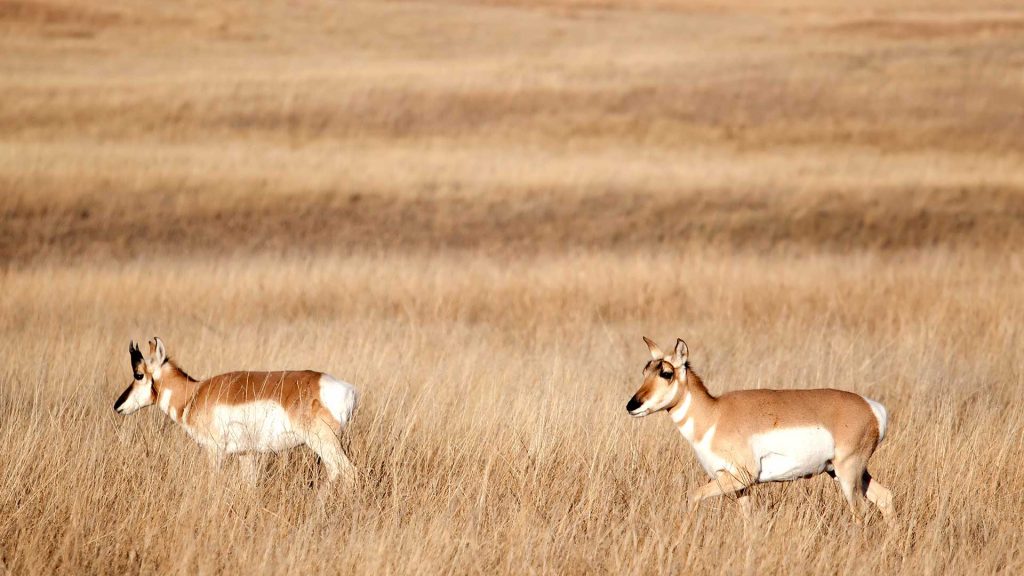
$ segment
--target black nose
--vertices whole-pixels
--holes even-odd
[[[130,386],[123,391],[123,392],[114,403],[114,411],[120,413],[118,409],[120,405],[124,404],[128,398],[132,390],[132,386]]]
[[[626,407],[627,411],[631,413],[639,408],[642,404],[642,402],[638,401],[635,396],[629,400]]]

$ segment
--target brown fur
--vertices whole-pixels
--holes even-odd
[[[228,405],[238,405],[261,401],[271,401],[281,405],[287,413],[291,425],[320,457],[327,469],[331,480],[343,475],[348,483],[354,479],[354,469],[341,447],[338,436],[343,425],[320,400],[322,373],[313,371],[230,372],[199,381],[189,376],[167,357],[159,367],[159,378],[155,378],[149,362],[137,362],[133,353],[132,364],[133,370],[142,372],[153,383],[149,390],[149,402],[159,404],[165,393],[170,390],[170,397],[166,405],[166,412],[174,419],[201,437],[212,437],[214,407]],[[222,455],[218,449],[207,447],[212,462],[219,463]],[[149,356],[157,354],[156,345],[150,341]],[[252,465],[252,456],[243,454],[243,459]],[[123,396],[139,383],[133,382]]]
[[[819,425],[829,430],[836,443],[837,454],[873,452],[879,441],[878,421],[863,397],[853,393],[832,389],[792,390],[757,389],[729,392],[718,398],[710,397],[709,408],[702,414],[695,413],[695,437],[700,438],[712,424],[716,426],[716,433],[712,441],[712,449],[717,452],[734,454],[738,458],[750,455],[747,441],[752,435],[776,429]],[[743,468],[754,472],[755,463],[748,459]]]
[[[313,421],[326,419],[336,427],[341,425],[320,402],[319,391],[321,373],[312,371],[241,372],[226,373],[212,377],[200,384],[192,402],[189,412],[193,419],[190,424],[197,426],[203,424],[199,419],[211,413],[212,408],[217,405],[235,405],[264,400],[276,401],[287,410],[291,419],[305,426]]]
[[[305,426],[314,421],[326,421],[336,428],[342,425],[319,400],[319,384],[322,373],[313,371],[283,371],[261,372],[237,371],[214,376],[203,381],[196,381],[169,359],[161,367],[161,378],[154,381],[152,400],[157,403],[166,389],[172,391],[169,407],[175,408],[180,419],[188,412],[189,420],[181,422],[201,429],[216,405],[237,405],[257,401],[270,400],[280,404],[287,410],[292,421]],[[141,370],[148,376],[153,376],[143,363]],[[154,350],[151,344],[150,353]]]
[[[715,398],[708,390],[701,379],[689,366],[685,342],[679,340],[674,354],[666,357],[652,340],[644,338],[653,357],[644,367],[644,382],[631,401],[631,405],[644,406],[648,401],[659,405],[634,414],[643,415],[652,411],[666,410],[672,415],[680,432],[692,426],[692,442],[700,442],[713,426],[715,430],[710,447],[714,454],[729,461],[735,466],[737,474],[720,473],[710,482],[694,491],[691,500],[692,505],[704,498],[732,492],[740,492],[744,511],[749,509],[745,490],[756,482],[760,472],[760,463],[752,450],[750,440],[754,435],[778,429],[805,427],[820,427],[829,431],[835,443],[835,453],[831,463],[853,513],[859,520],[862,497],[878,505],[886,518],[891,520],[893,512],[890,491],[870,477],[865,467],[881,439],[879,422],[867,401],[860,395],[836,389],[788,390],[763,389],[734,391]],[[671,380],[661,377],[670,367],[674,371]],[[691,401],[685,405],[687,393]]]

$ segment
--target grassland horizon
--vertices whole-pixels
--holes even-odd
[[[0,7],[0,573],[219,573],[1010,574],[1024,572],[1024,297],[1024,40],[1024,8],[1000,1],[845,4],[828,0],[773,0],[752,6],[731,0],[378,2],[186,2],[16,0]],[[854,525],[839,490],[828,477],[756,487],[752,520],[745,525],[731,499],[708,502],[687,518],[685,493],[705,481],[692,451],[663,415],[631,420],[624,409],[649,355],[640,337],[688,341],[692,364],[714,394],[745,388],[841,388],[880,400],[892,419],[869,469],[894,492],[898,523]],[[181,429],[154,408],[122,419],[110,407],[131,378],[126,344],[157,335],[182,367],[195,377],[242,369],[316,369],[353,382],[362,395],[346,441],[361,480],[352,493],[324,489],[323,469],[308,450],[265,457],[260,484],[249,488],[232,460],[217,471]]]

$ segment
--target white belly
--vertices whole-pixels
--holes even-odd
[[[821,473],[827,469],[835,454],[835,442],[830,432],[823,427],[802,427],[798,428],[778,429],[751,437],[751,449],[755,459],[760,463],[759,482],[792,480]]]
[[[293,428],[286,410],[275,402],[253,402],[244,404],[227,406],[219,406],[213,409],[213,428],[216,432],[214,436],[219,449],[227,453],[252,451],[261,452],[284,450],[303,444],[303,439]]]

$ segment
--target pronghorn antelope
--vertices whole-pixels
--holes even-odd
[[[351,417],[357,402],[357,392],[353,386],[323,373],[310,371],[250,372],[231,372],[200,381],[191,378],[168,357],[163,342],[157,338],[149,342],[149,355],[145,358],[133,341],[129,348],[134,382],[127,387],[114,404],[116,413],[127,415],[154,403],[206,450],[213,464],[219,466],[224,455],[240,453],[249,470],[251,480],[255,480],[255,453],[283,450],[305,444],[318,454],[332,482],[340,477],[349,482],[355,479],[355,470],[342,449],[339,436]]]
[[[713,480],[690,493],[689,504],[691,512],[704,498],[736,493],[743,513],[748,515],[750,504],[747,489],[755,483],[796,480],[826,472],[838,481],[857,522],[861,522],[864,497],[876,505],[888,521],[892,521],[894,512],[890,491],[870,476],[866,468],[868,461],[885,434],[888,414],[882,404],[853,393],[832,389],[798,390],[740,390],[713,397],[690,367],[686,343],[680,338],[672,354],[667,357],[652,340],[644,337],[652,358],[643,368],[644,382],[627,404],[629,414],[638,418],[664,409],[693,449],[702,467]]]

